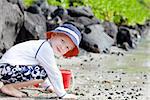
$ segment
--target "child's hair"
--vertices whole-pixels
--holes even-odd
[[[65,54],[62,56],[67,57],[77,56],[79,52],[79,44],[81,40],[81,34],[77,27],[74,25],[70,23],[64,23],[64,24],[51,31],[47,32],[46,33],[47,39],[50,39],[52,34],[56,33],[60,33],[65,34],[70,38],[75,45],[75,48],[69,51]]]

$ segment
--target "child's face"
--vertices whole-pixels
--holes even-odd
[[[55,54],[55,55],[62,56],[66,53],[71,50],[75,47],[75,45],[70,38],[66,35],[61,33],[56,33],[58,34],[53,34],[50,40],[51,41],[51,45]]]

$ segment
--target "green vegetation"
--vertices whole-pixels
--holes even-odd
[[[146,21],[144,20],[150,19],[150,9],[148,3],[150,4],[150,0],[143,0],[145,1],[141,0],[81,0],[83,1],[83,5],[88,6],[90,6],[92,9],[96,17],[102,20],[106,20],[114,22],[117,24],[126,24],[133,25],[137,23],[142,24]],[[145,6],[146,5],[148,6]]]
[[[100,19],[101,20],[107,20],[113,22],[115,22],[117,24],[121,24],[134,25],[138,23],[138,24],[142,24],[148,19],[150,19],[150,0],[47,0],[50,5],[61,6],[65,8],[69,8],[70,4],[74,6],[90,6],[92,9],[96,17]],[[34,2],[36,0],[24,0],[27,6]]]
[[[24,3],[26,7],[28,7],[32,5],[36,0],[23,0]]]
[[[69,4],[70,4],[69,0],[47,0],[50,5],[61,6],[65,8],[69,8]]]

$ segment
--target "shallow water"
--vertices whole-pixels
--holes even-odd
[[[123,71],[132,72],[150,72],[150,37],[149,39],[150,35],[148,35],[148,36],[142,39],[141,39],[140,43],[139,43],[137,48],[124,53],[124,57],[121,56],[121,57],[114,56],[113,59],[111,56],[110,59],[108,59],[104,61],[104,65],[109,66],[111,66],[112,69],[117,69],[115,70],[120,69],[118,68],[125,70]],[[106,63],[106,62],[110,62],[111,63]]]

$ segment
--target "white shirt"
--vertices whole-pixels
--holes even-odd
[[[62,78],[61,72],[57,66],[55,59],[54,53],[52,48],[49,42],[45,40],[31,40],[26,42],[20,43],[12,47],[4,54],[0,60],[0,63],[8,63],[12,65],[40,65],[44,68],[47,73],[49,81],[50,81],[54,88],[57,95],[60,97],[66,94],[66,91],[64,89]]]

